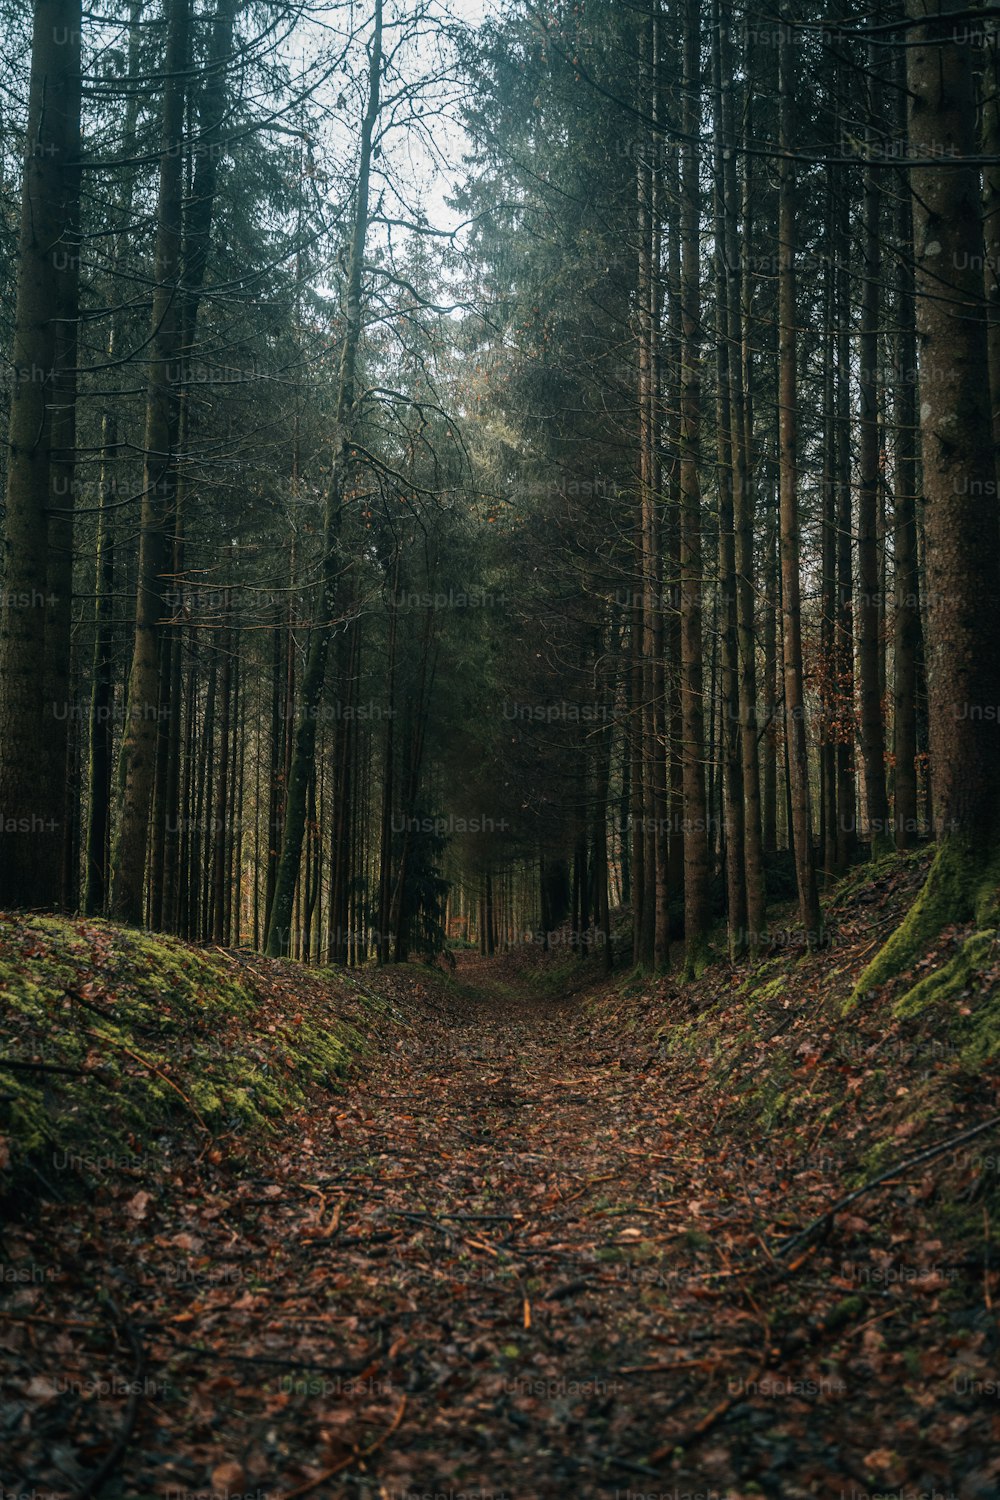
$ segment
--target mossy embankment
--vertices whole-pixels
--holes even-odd
[[[963,908],[958,922],[936,924],[903,971],[875,986],[858,984],[872,957],[904,922],[924,883],[933,853],[923,850],[857,867],[826,894],[829,946],[811,953],[798,938],[794,909],[773,912],[775,949],[755,963],[714,962],[694,983],[630,977],[593,1004],[594,1018],[650,1039],[649,1069],[672,1069],[685,1084],[682,1108],[709,1112],[720,1143],[747,1140],[755,1152],[793,1173],[814,1171],[849,1188],[1000,1111],[1000,934]],[[991,1223],[1000,1217],[1000,1130],[980,1136],[974,1146],[937,1161],[933,1170],[945,1216],[959,1214],[969,1233],[982,1237],[984,1208]]]
[[[378,1035],[386,1007],[352,975],[202,948],[97,921],[33,915],[2,915],[0,919],[0,1190],[67,1191],[67,1177],[78,1186],[164,1149],[167,1140],[183,1139],[198,1149],[246,1149],[283,1130],[324,1092],[339,1089],[346,1074]]]

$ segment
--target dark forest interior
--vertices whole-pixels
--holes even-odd
[[[997,1125],[1000,1107],[1000,7],[946,0],[753,7],[748,0],[104,0],[0,0],[0,412],[3,557],[0,608],[0,1261],[0,1497],[500,1496],[987,1497],[1000,1493]]]

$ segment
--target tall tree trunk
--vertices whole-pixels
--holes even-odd
[[[633,554],[635,558],[633,594],[630,613],[629,653],[630,657],[629,770],[630,883],[633,919],[633,964],[644,967],[645,937],[647,929],[647,881],[645,867],[645,815],[643,737],[645,718],[645,703],[643,661],[643,553],[641,504],[635,510]]]
[[[829,877],[839,873],[837,746],[841,733],[842,704],[837,669],[837,518],[836,343],[835,324],[839,268],[834,253],[836,222],[836,176],[833,168],[828,166],[825,187],[825,229],[831,248],[824,271],[823,303],[824,311],[823,435],[821,537],[821,595],[820,766],[822,868]]]
[[[684,847],[685,974],[696,975],[707,960],[709,923],[708,810],[706,801],[703,684],[702,598],[703,573],[699,463],[701,430],[700,223],[700,153],[696,143],[700,122],[700,11],[698,0],[686,0],[684,18],[683,96],[685,141],[681,189],[682,297],[680,523],[681,643],[681,716],[685,838]]]
[[[917,361],[912,256],[912,216],[907,179],[902,181],[899,192],[896,233],[899,251],[896,280],[895,488],[893,514],[894,556],[894,743],[894,830],[897,850],[911,848],[917,836],[917,722],[918,668],[922,636],[916,514],[917,476]],[[900,90],[900,110],[905,131],[905,91]],[[905,75],[905,65],[901,63],[899,72]]]
[[[650,139],[644,140],[637,162],[637,230],[638,252],[637,277],[637,347],[638,487],[634,530],[636,539],[636,567],[638,587],[635,633],[636,666],[635,675],[641,705],[635,717],[638,746],[635,793],[638,816],[636,872],[634,954],[637,966],[644,971],[651,970],[655,917],[655,850],[652,823],[652,727],[651,596],[652,546],[650,461],[652,445],[649,429],[650,406],[649,397],[651,345],[650,310],[650,210],[651,172],[648,159]],[[647,108],[650,84],[649,27],[644,23],[639,34],[640,93]]]
[[[361,628],[359,622],[354,620],[342,639],[338,660],[338,717],[335,725],[332,784],[333,808],[330,871],[330,895],[327,920],[328,962],[342,964],[348,962],[348,908],[352,852],[351,845],[354,834],[352,815],[354,787],[354,765],[357,741],[355,706],[359,667]]]
[[[761,627],[763,681],[761,695],[763,723],[759,733],[761,752],[761,813],[763,850],[771,855],[778,850],[777,706],[778,702],[778,651],[777,630],[778,614],[775,602],[778,594],[777,559],[778,531],[773,492],[769,484],[765,498],[768,517],[764,537],[764,562],[761,581],[763,616]]]
[[[613,740],[613,711],[618,683],[613,675],[606,687],[603,703],[604,708],[603,729],[596,756],[594,796],[591,814],[591,837],[594,879],[593,897],[594,915],[594,941],[602,945],[602,960],[605,970],[610,972],[613,963],[610,920],[608,824]],[[608,660],[615,662],[618,650],[613,647],[607,653]],[[613,620],[608,633],[613,639],[615,627]]]
[[[147,392],[145,451],[134,644],[121,755],[124,782],[121,816],[112,863],[111,912],[119,919],[138,926],[144,916],[144,882],[161,700],[161,644],[165,578],[170,562],[170,535],[177,481],[178,363],[182,353],[179,282],[181,270],[185,98],[190,24],[190,0],[169,0],[161,125],[152,324]]]
[[[241,942],[243,897],[242,878],[244,838],[244,811],[246,784],[246,742],[243,683],[241,677],[237,633],[233,640],[234,656],[233,667],[233,726],[232,777],[233,787],[231,796],[232,816],[229,843],[229,868],[227,881],[225,942],[227,946],[239,946]]]
[[[223,622],[216,634],[218,654],[221,662],[218,717],[219,725],[219,750],[217,763],[214,811],[211,824],[212,838],[212,938],[217,943],[223,943],[225,935],[226,880],[227,872],[227,833],[231,820],[231,807],[229,795],[233,644],[229,624],[229,601],[227,589],[223,612]]]
[[[655,168],[655,142],[652,133],[647,138],[637,164],[638,214],[638,398],[639,482],[637,532],[641,614],[637,633],[641,646],[641,784],[642,894],[637,906],[636,957],[642,969],[651,970],[655,964],[657,906],[656,739],[656,636],[658,560],[657,551],[658,463],[656,449],[657,404],[654,381],[658,268],[653,264]],[[654,22],[651,16],[640,32],[640,84],[646,106],[654,116]]]
[[[737,575],[734,496],[737,442],[735,424],[742,428],[742,412],[733,423],[733,366],[740,364],[741,352],[732,335],[736,322],[730,300],[738,296],[738,283],[729,270],[726,224],[726,163],[728,132],[732,128],[723,103],[736,81],[723,73],[723,20],[717,0],[713,8],[714,151],[717,411],[716,415],[719,548],[718,585],[721,596],[720,608],[722,657],[720,723],[729,951],[732,961],[742,956],[748,945],[748,927],[744,824],[744,795],[741,739],[737,621]]]
[[[66,216],[59,249],[54,252],[58,267],[58,300],[53,311],[56,324],[55,373],[51,419],[51,462],[47,560],[47,588],[51,603],[46,618],[46,709],[53,717],[44,741],[46,764],[42,770],[46,784],[61,790],[54,811],[63,834],[55,899],[65,908],[75,905],[77,877],[72,861],[76,793],[71,772],[72,745],[69,727],[77,718],[71,678],[74,539],[73,517],[77,487],[76,466],[76,418],[81,236],[80,229],[81,132],[80,29],[74,36],[60,34],[59,44],[69,49],[74,59],[66,74],[68,96],[64,102],[67,123],[65,177]]]
[[[795,179],[792,156],[794,80],[792,49],[787,26],[782,27],[779,49],[780,135],[779,188],[779,457],[782,606],[784,659],[784,717],[787,745],[793,843],[801,919],[807,946],[813,947],[821,941],[821,922],[815,868],[809,797],[808,745],[806,733],[800,595],[800,526],[798,500],[796,290],[796,224]]]
[[[993,905],[997,880],[990,873],[1000,821],[1000,539],[996,505],[996,474],[989,381],[989,342],[982,279],[984,245],[978,168],[963,163],[978,152],[975,92],[960,0],[925,5],[925,0],[910,0],[907,13],[916,24],[908,31],[907,66],[910,181],[912,193],[917,338],[920,364],[920,420],[928,600],[927,673],[937,855],[921,892],[908,917],[861,976],[855,994],[859,995],[910,965],[943,924],[973,917],[981,894]],[[981,920],[993,922],[992,910],[983,912]]]
[[[286,673],[283,653],[284,623],[279,614],[273,625],[271,633],[271,685],[268,792],[267,811],[267,851],[264,900],[264,927],[266,931],[271,909],[277,869],[281,829],[281,803],[283,786],[284,740],[283,687]]]
[[[411,915],[408,884],[414,823],[417,812],[426,732],[437,664],[437,652],[434,643],[436,612],[430,607],[425,614],[417,689],[410,706],[410,731],[406,738],[406,760],[401,779],[401,805],[404,821],[397,868],[390,901],[388,930],[392,934],[397,962],[405,962],[409,948],[409,926]]]
[[[98,502],[99,506],[95,587],[95,626],[90,713],[89,811],[85,839],[83,909],[90,915],[102,912],[107,900],[113,748],[113,644],[115,553],[115,527],[112,497],[119,489],[115,482],[118,424],[115,403],[111,398],[102,412]],[[126,159],[134,157],[140,91],[132,86],[126,98],[121,150]],[[139,71],[141,0],[130,0],[128,77],[131,81]],[[123,226],[131,217],[137,168],[125,167],[115,209]],[[125,335],[124,308],[113,315],[107,343],[108,362],[116,360]],[[121,271],[126,235],[120,229],[113,248],[113,273]]]
[[[649,444],[647,497],[651,576],[648,640],[650,657],[651,759],[654,879],[653,968],[660,973],[668,970],[670,955],[668,835],[668,745],[667,732],[664,598],[662,430],[662,351],[663,296],[662,259],[663,167],[661,149],[663,15],[660,0],[653,0],[650,28],[651,117],[655,124],[650,143],[649,186],[649,214],[650,222],[648,434]]]
[[[95,638],[90,715],[89,807],[85,838],[83,910],[89,915],[101,914],[106,901],[109,848],[113,738],[113,650],[115,543],[113,527],[108,511],[104,476],[108,471],[102,463],[100,487],[101,513],[98,521]],[[106,417],[102,430],[102,445],[106,453],[109,430]]]
[[[984,253],[977,170],[950,162],[936,166],[933,158],[974,156],[977,150],[975,102],[969,54],[947,13],[960,9],[953,0],[925,7],[922,0],[911,0],[909,15],[929,20],[911,33],[908,62],[910,157],[929,163],[911,168],[918,345],[920,361],[921,434],[929,606],[928,678],[936,824],[939,837],[976,853],[989,849],[996,831],[1000,762],[1000,604],[997,599],[1000,556],[989,387],[984,378],[989,352],[980,270]]]
[[[669,401],[664,425],[668,460],[663,526],[664,554],[663,562],[665,613],[664,627],[666,760],[667,882],[668,893],[684,890],[683,737],[680,688],[681,638],[680,596],[681,428],[680,402],[676,399]],[[668,311],[664,385],[675,392],[680,386],[682,363],[682,311],[683,295],[679,224],[680,182],[678,153],[673,148],[665,153],[663,194],[668,220],[666,263],[666,284]]]
[[[987,159],[983,169],[984,280],[988,323],[988,349],[992,423],[998,485],[993,496],[1000,496],[1000,25],[995,14],[988,16],[984,13],[983,20],[977,23],[984,27],[983,66],[981,76],[981,143],[983,156]]]
[[[232,59],[234,19],[239,0],[218,0],[206,60],[204,82],[197,99],[197,132],[190,147],[195,170],[184,214],[177,383],[179,388],[178,447],[180,454],[188,450],[191,415],[188,385],[192,354],[196,346],[198,315],[209,256],[228,77],[227,65]],[[182,626],[178,609],[166,611],[172,618],[162,625],[161,694],[158,715],[149,870],[151,923],[155,927],[170,926],[174,896],[177,852],[176,817],[181,716],[181,672]],[[188,488],[187,474],[180,468],[175,477],[172,576],[175,586],[181,582],[184,565],[184,513]]]
[[[890,845],[880,658],[880,642],[883,593],[878,558],[879,511],[881,504],[881,451],[878,410],[880,278],[882,274],[880,235],[880,189],[874,164],[865,168],[863,219],[863,281],[859,351],[860,378],[859,391],[860,413],[858,516],[858,592],[857,637],[860,713],[860,737],[864,769],[866,817],[873,858],[886,851]],[[872,122],[874,104],[869,101],[868,145],[872,153],[880,146]],[[875,67],[875,48],[869,51],[869,68]],[[870,92],[877,80],[868,78]]]
[[[848,261],[850,237],[850,206],[846,193],[842,193],[836,216],[837,233],[832,250],[837,267],[835,325],[836,364],[835,399],[835,444],[837,613],[835,623],[835,673],[839,700],[845,707],[846,722],[842,725],[837,744],[837,866],[845,869],[854,857],[857,841],[857,795],[855,766],[854,616],[853,611],[853,517],[852,510],[850,391],[851,383],[850,278]]]
[[[395,766],[396,754],[395,733],[399,578],[399,553],[397,549],[394,561],[392,591],[388,632],[387,673],[387,714],[383,756],[381,809],[378,858],[378,887],[376,953],[380,965],[389,962],[390,948],[389,926],[392,888],[392,813],[396,779]]]
[[[212,802],[212,770],[214,755],[215,711],[217,680],[217,653],[212,650],[202,724],[201,744],[199,748],[191,852],[191,936],[200,939],[208,936],[207,911],[207,872],[209,867],[206,852]]]
[[[60,901],[63,874],[65,765],[47,747],[66,745],[71,557],[59,556],[53,569],[53,547],[66,548],[72,537],[49,507],[70,508],[71,495],[54,494],[54,482],[67,463],[68,405],[72,400],[68,360],[76,362],[67,328],[75,328],[78,269],[79,126],[81,6],[78,0],[35,0],[16,293],[4,549],[4,583],[0,621],[0,905],[52,906]],[[61,595],[54,597],[49,583],[55,576]]]
[[[737,649],[737,703],[740,767],[742,782],[744,865],[748,932],[747,945],[755,954],[766,927],[766,888],[764,879],[755,628],[754,621],[754,492],[750,448],[752,426],[749,395],[750,349],[748,328],[751,302],[750,255],[740,255],[739,225],[740,197],[735,150],[726,152],[723,163],[723,226],[726,266],[729,285],[728,309],[730,365],[731,439],[735,557],[735,598]],[[730,139],[735,129],[736,104],[730,36],[731,10],[724,17],[719,36],[724,125]],[[747,179],[744,188],[744,234],[749,233],[751,161],[744,162]],[[749,110],[744,108],[745,129],[749,130]]]
[[[197,664],[193,651],[187,669],[185,720],[185,745],[181,792],[179,802],[181,814],[178,885],[175,924],[176,931],[183,937],[190,936],[191,892],[191,861],[197,757],[198,703],[196,690]]]

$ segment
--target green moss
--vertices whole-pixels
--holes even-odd
[[[893,1013],[898,1017],[916,1017],[935,1004],[952,998],[968,987],[975,973],[987,964],[997,941],[996,931],[977,931],[963,941],[957,951],[947,963],[925,976],[893,1004]]]
[[[190,1097],[201,1115],[207,1119],[220,1115],[224,1108],[224,1103],[220,1093],[208,1083],[198,1080],[194,1080],[189,1084]]]
[[[682,983],[689,983],[699,979],[714,959],[709,942],[707,938],[703,938],[697,941],[686,943],[684,958],[681,974]]]
[[[878,854],[875,858],[855,866],[838,881],[836,888],[836,899],[830,909],[835,910],[849,902],[866,888],[900,872],[908,867],[920,865],[926,856],[925,850],[916,848],[902,853],[892,851]]]
[[[882,830],[873,834],[871,841],[871,854],[873,863],[892,858],[894,860],[895,854],[892,836],[887,830]]]
[[[752,987],[748,992],[748,999],[751,1004],[760,1004],[779,997],[786,991],[788,983],[787,976],[782,974],[764,983]]]
[[[752,1092],[751,1097],[754,1101],[762,1124],[768,1129],[776,1125],[789,1109],[790,1103],[786,1089],[782,1087],[783,1078],[771,1075],[759,1089]]]
[[[706,1030],[703,1017],[695,1020],[675,1023],[666,1022],[657,1032],[657,1036],[662,1042],[668,1056],[692,1056],[702,1051],[706,1041]]]
[[[845,1006],[845,1013],[854,1008],[867,994],[911,967],[946,924],[964,922],[995,907],[1000,861],[998,856],[990,865],[957,839],[948,839],[940,845],[925,882],[905,919],[864,970]]]
[[[780,965],[781,960],[773,957],[761,960],[752,961],[747,976],[738,987],[738,993],[750,995],[756,992],[761,986],[762,976]]]
[[[43,1150],[53,1135],[53,1122],[45,1107],[42,1087],[23,1083],[17,1077],[11,1078],[3,1074],[3,1092],[9,1096],[5,1106],[8,1113],[9,1127],[12,1138],[19,1143],[25,1153],[35,1154]]]
[[[973,1010],[968,1021],[959,1028],[964,1037],[960,1057],[963,1066],[974,1071],[985,1061],[1000,1053],[1000,995],[995,988]],[[995,938],[990,947],[992,952]]]
[[[15,916],[0,919],[0,1131],[10,1139],[15,1177],[31,1167],[50,1178],[57,1153],[76,1160],[121,1159],[127,1150],[174,1128],[197,1129],[195,1114],[208,1129],[258,1136],[274,1129],[307,1104],[310,1088],[334,1086],[364,1044],[363,1034],[317,997],[314,977],[311,1002],[289,1017],[267,987],[257,995],[253,973],[182,943],[94,921]],[[344,988],[340,972],[330,975],[331,997]],[[3,1067],[3,1056],[37,1068]],[[86,994],[86,1005],[70,997],[73,992]],[[364,1009],[374,1012],[379,1006],[368,997]]]
[[[866,1309],[865,1297],[855,1294],[844,1298],[832,1309],[825,1320],[825,1326],[828,1331],[835,1331],[854,1321],[864,1313]]]

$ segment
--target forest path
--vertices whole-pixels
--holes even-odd
[[[394,1008],[391,1042],[325,1119],[317,1119],[274,1168],[273,1178],[229,1195],[224,1222],[246,1253],[264,1258],[243,1295],[212,1311],[202,1302],[192,1328],[223,1360],[201,1365],[213,1414],[208,1473],[222,1455],[253,1500],[314,1494],[384,1500],[650,1496],[670,1500],[696,1489],[713,1500],[843,1493],[845,1475],[866,1472],[824,1461],[837,1450],[819,1434],[808,1457],[771,1438],[772,1411],[753,1413],[740,1447],[753,1453],[750,1468],[708,1437],[760,1372],[769,1337],[767,1316],[734,1280],[733,1259],[761,1261],[757,1211],[741,1155],[711,1138],[716,1118],[700,1110],[698,1068],[667,1069],[647,1030],[629,1034],[580,995],[543,993],[515,969],[469,956],[453,976],[414,968],[384,969],[375,981]],[[802,1410],[781,1401],[781,1417],[803,1432]],[[680,1442],[692,1445],[683,1461],[672,1456]],[[183,1355],[173,1372],[185,1385]]]
[[[843,1302],[844,1293],[770,1260],[780,1230],[807,1222],[833,1195],[816,1173],[757,1170],[752,1159],[766,1144],[726,1141],[702,1093],[699,1059],[670,1061],[649,1026],[625,1026],[620,998],[593,1007],[584,995],[548,997],[502,967],[466,961],[452,977],[414,967],[385,969],[372,981],[390,1004],[381,1050],[332,1104],[297,1120],[277,1152],[253,1163],[215,1151],[176,1160],[159,1191],[100,1212],[92,1235],[73,1239],[72,1274],[77,1285],[115,1284],[120,1318],[143,1345],[143,1400],[131,1439],[102,1495],[113,1500],[205,1500],[212,1494],[279,1500],[310,1494],[373,1500],[654,1497],[658,1500],[868,1496],[885,1453],[886,1400],[903,1401],[896,1366],[887,1360],[874,1386],[871,1304],[824,1323],[819,1307]],[[126,1371],[127,1343],[102,1337],[99,1307],[83,1308],[47,1344],[57,1371],[60,1347],[97,1372]],[[890,1414],[907,1438],[907,1478],[946,1491],[947,1458],[919,1440],[911,1404]],[[849,1377],[863,1351],[865,1379]]]

